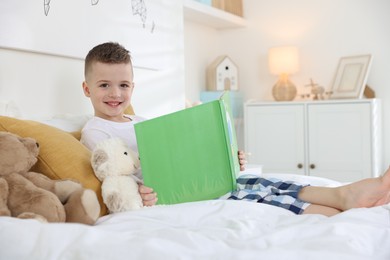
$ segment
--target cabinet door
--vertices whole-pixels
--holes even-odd
[[[263,165],[263,172],[268,173],[287,173],[304,174],[304,117],[304,105],[247,105],[245,113],[245,150],[253,155],[247,157],[249,163],[258,164]],[[298,165],[303,165],[299,169]]]
[[[309,175],[329,178],[341,181],[353,181],[371,176],[371,165],[372,165],[370,105],[369,103],[347,103],[343,104],[308,104],[308,144],[309,148],[308,157],[309,170]]]

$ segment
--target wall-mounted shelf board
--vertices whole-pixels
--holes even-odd
[[[183,0],[183,11],[184,19],[209,26],[216,29],[228,29],[241,28],[247,26],[247,21],[243,18],[239,16],[232,14],[208,5],[197,2],[193,0]]]

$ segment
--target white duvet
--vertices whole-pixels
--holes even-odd
[[[95,226],[89,226],[77,224],[43,224],[34,220],[22,220],[6,217],[0,217],[0,259],[161,259],[165,260],[178,259],[331,259],[377,259],[390,260],[390,205],[366,209],[353,209],[332,217],[317,215],[295,215],[289,211],[272,206],[252,202],[213,200],[166,206],[158,206],[101,217]],[[314,184],[332,184],[332,182],[323,182],[320,178],[295,177],[290,179],[301,181],[308,181]]]

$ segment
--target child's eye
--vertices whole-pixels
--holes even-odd
[[[128,88],[130,86],[127,84],[121,84],[120,86],[123,88]]]
[[[105,88],[109,87],[109,85],[105,83],[106,84],[101,84],[100,87]]]

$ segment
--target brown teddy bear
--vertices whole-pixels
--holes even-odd
[[[81,184],[71,180],[52,180],[40,173],[33,172],[29,172],[30,168],[37,162],[37,157],[39,153],[39,145],[33,138],[24,138],[8,132],[0,132],[0,216],[9,216],[21,218],[34,218],[46,222],[75,222],[93,225],[99,216],[100,206],[95,192],[91,190],[83,188]]]

